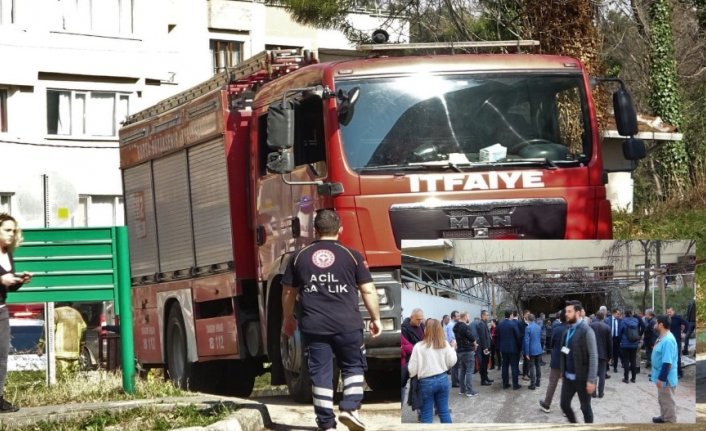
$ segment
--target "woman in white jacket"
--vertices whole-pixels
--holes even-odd
[[[420,418],[422,423],[432,423],[434,406],[438,412],[441,423],[452,423],[448,405],[450,386],[446,372],[457,362],[457,356],[455,351],[446,340],[440,322],[435,319],[428,319],[424,334],[424,339],[415,344],[408,366],[410,377],[417,377],[419,381],[422,403]]]

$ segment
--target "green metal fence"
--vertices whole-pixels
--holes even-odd
[[[123,373],[123,386],[127,393],[134,393],[134,353],[130,296],[129,259],[126,227],[103,227],[99,228],[63,228],[29,229],[23,230],[24,241],[14,254],[17,271],[27,271],[33,274],[33,279],[19,290],[8,295],[7,303],[24,303],[78,301],[98,301],[111,300],[115,302],[115,310],[120,319],[121,350]]]

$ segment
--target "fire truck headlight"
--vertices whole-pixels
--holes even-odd
[[[388,299],[386,289],[382,288],[377,288],[378,299],[379,305],[388,305]]]
[[[389,305],[389,303],[386,289],[384,288],[378,288],[376,289],[378,296],[378,304],[384,306]],[[361,295],[359,293],[359,307],[364,310],[364,302]]]

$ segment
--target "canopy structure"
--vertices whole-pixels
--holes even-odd
[[[502,287],[507,291],[519,294],[521,299],[559,297],[580,294],[600,294],[607,295],[614,291],[644,283],[644,278],[634,271],[594,271],[579,269],[560,271],[532,271],[521,268],[516,268],[509,271],[498,272],[488,275],[488,281]]]
[[[485,273],[449,264],[403,254],[401,271],[402,285],[407,288],[437,296],[446,296],[453,295],[456,299],[471,302],[479,302],[485,305],[490,305],[490,288],[485,281]]]

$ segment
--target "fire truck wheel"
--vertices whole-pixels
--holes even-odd
[[[295,402],[308,404],[312,402],[312,389],[307,366],[305,352],[299,331],[297,330],[292,338],[288,337],[283,333],[281,335],[280,351],[284,368],[285,377],[290,395]]]
[[[81,371],[87,371],[95,369],[95,367],[93,363],[91,354],[87,347],[83,346],[80,353],[79,360],[79,366]]]
[[[173,303],[169,312],[166,331],[167,347],[167,369],[170,380],[181,389],[188,389],[188,385],[191,379],[192,369],[192,364],[188,361],[187,354],[187,345],[185,327],[180,307],[178,303]]]
[[[368,370],[365,375],[365,379],[368,386],[374,391],[389,390],[392,388],[397,388],[400,383],[399,377],[392,372],[387,370],[374,370],[372,371]]]

